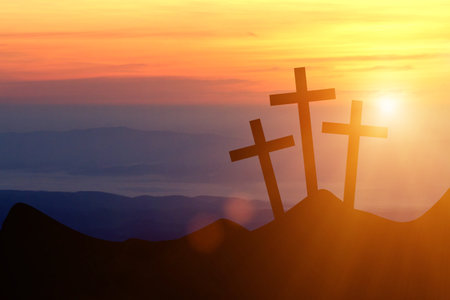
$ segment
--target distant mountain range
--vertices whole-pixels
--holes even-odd
[[[0,232],[0,298],[5,299],[31,299],[35,298],[56,299],[450,299],[450,293],[450,190],[424,215],[412,222],[398,223],[364,212],[344,207],[341,201],[328,191],[322,190],[290,209],[282,219],[271,222],[251,232],[229,220],[221,219],[180,239],[162,242],[147,242],[133,239],[122,242],[106,242],[83,235],[61,224],[26,204],[16,204],[9,213]]]
[[[190,197],[180,196],[149,196],[129,197],[99,192],[45,192],[0,190],[0,224],[2,223],[8,212],[13,205],[20,202],[33,206],[58,221],[80,232],[97,238],[114,241],[121,241],[131,238],[136,238],[154,241],[178,238],[187,234],[220,218],[226,217],[243,225],[249,229],[254,229],[272,220],[272,212],[268,202],[235,198],[207,196]],[[231,206],[246,210],[243,216],[241,211],[234,214]]]
[[[16,170],[32,172],[60,172],[75,175],[110,176],[152,175],[160,179],[180,179],[188,181],[232,180],[236,178],[245,178],[246,174],[236,174],[230,176],[228,156],[228,150],[242,143],[238,139],[212,134],[199,134],[181,133],[166,131],[149,131],[137,130],[124,127],[112,127],[65,131],[44,131],[21,133],[0,133],[0,170]]]

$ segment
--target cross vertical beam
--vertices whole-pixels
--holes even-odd
[[[284,210],[276,179],[271,160],[270,156],[268,151],[261,151],[258,157],[269,197],[275,220],[281,218],[284,214]],[[266,142],[261,123],[260,121],[251,121],[250,124],[255,143],[255,145],[259,146],[263,146]]]
[[[314,153],[313,141],[309,103],[311,101],[315,101],[335,99],[335,89],[330,89],[316,90],[308,91],[307,87],[306,72],[304,67],[300,68],[295,68],[294,70],[296,86],[296,92],[283,94],[270,95],[270,105],[297,104],[300,124],[300,129],[302,141],[302,149],[305,172],[305,177],[308,197],[318,191],[317,176]]]
[[[344,204],[351,208],[355,207],[354,206],[355,192],[356,187],[357,169],[357,165],[359,153],[360,137],[358,134],[358,130],[361,124],[362,112],[362,101],[352,101],[351,111],[350,126],[350,132],[348,140],[348,146],[347,159],[345,180],[344,193]]]
[[[260,119],[250,121],[250,124],[255,144],[247,147],[234,150],[229,152],[230,156],[232,162],[256,156],[258,156],[268,194],[274,216],[276,220],[281,218],[284,214],[284,210],[275,175],[270,157],[270,152],[276,151],[285,148],[290,147],[295,145],[293,135],[269,141],[266,141]]]
[[[323,122],[322,131],[324,133],[329,133],[349,135],[346,171],[344,193],[344,205],[349,208],[353,208],[354,207],[357,172],[357,165],[359,152],[360,136],[379,137],[387,138],[388,129],[384,127],[367,126],[361,125],[362,111],[362,101],[352,101],[350,124],[346,124]]]
[[[302,148],[304,164],[305,172],[305,177],[307,189],[307,195],[310,196],[318,190],[317,178],[317,174],[315,162],[315,158],[313,144],[313,138],[312,133],[310,111],[309,104],[306,102],[302,102],[298,104],[298,108],[300,127],[301,134],[302,140]]]

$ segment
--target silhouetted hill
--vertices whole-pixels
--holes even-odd
[[[121,241],[131,238],[138,238],[148,240],[166,240],[182,237],[194,229],[189,226],[195,218],[199,224],[204,226],[217,219],[227,217],[244,225],[250,229],[254,229],[266,223],[272,219],[272,213],[268,202],[235,198],[208,196],[188,197],[176,195],[170,196],[147,196],[129,197],[107,193],[97,192],[66,192],[22,191],[0,190],[0,225],[14,204],[19,202],[29,204],[62,223],[76,230],[93,237],[115,241]],[[227,213],[227,207],[231,204],[238,205],[245,205],[251,211],[248,220],[242,220]],[[201,221],[197,216],[205,216]]]
[[[0,296],[24,298],[73,299],[103,298],[124,299],[147,295],[159,298],[174,297],[185,290],[190,290],[196,279],[192,276],[199,276],[204,271],[198,266],[207,265],[207,257],[192,248],[188,236],[181,239],[167,242],[148,242],[140,240],[131,240],[124,242],[110,242],[92,238],[72,230],[26,204],[16,204],[4,222],[1,233],[0,248],[2,268],[1,274],[11,282],[2,286]],[[235,223],[221,219],[192,234],[196,238],[210,239],[216,235],[218,229],[221,237],[219,246],[224,247],[235,235],[239,236],[249,232]],[[197,290],[203,284],[198,277]]]
[[[306,198],[290,210],[282,220],[271,222],[251,232],[227,220],[220,220],[181,239],[163,242],[148,242],[137,240],[122,242],[107,242],[91,238],[68,229],[28,206],[21,204],[14,207],[6,219],[1,234],[1,261],[4,266],[3,276],[11,281],[1,291],[26,298],[41,297],[57,299],[66,298],[85,298],[120,299],[127,298],[178,299],[182,298],[233,299],[448,299],[450,295],[450,243],[446,229],[450,222],[447,209],[450,202],[450,191],[446,193],[438,203],[420,218],[412,222],[398,223],[361,211],[346,209],[334,195],[322,190],[310,198]],[[213,239],[217,241],[204,247],[197,246]]]
[[[433,207],[423,214],[423,215],[420,219],[421,222],[425,222],[430,223],[434,222],[445,223],[450,219],[450,188],[443,196],[440,201],[437,202]]]

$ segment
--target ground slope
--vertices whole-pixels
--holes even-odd
[[[398,223],[361,211],[345,209],[340,200],[328,191],[321,190],[315,195],[302,201],[286,213],[285,219],[271,223],[251,232],[230,221],[222,219],[200,230],[180,239],[164,242],[147,242],[139,240],[129,240],[125,242],[109,242],[87,237],[62,225],[29,206],[21,204],[14,206],[5,221],[0,236],[0,254],[4,287],[2,291],[7,296],[61,298],[91,298],[112,299],[135,298],[174,299],[184,298],[237,299],[446,299],[450,298],[450,244],[448,236],[450,224],[450,191],[446,193],[439,202],[421,217],[412,222]]]

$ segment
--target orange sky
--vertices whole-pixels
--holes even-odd
[[[337,100],[312,105],[313,130],[319,137],[321,121],[348,122],[348,115],[351,99],[365,100],[363,124],[389,127],[389,137],[384,141],[362,142],[360,165],[368,173],[359,173],[363,181],[378,182],[376,168],[389,174],[385,178],[398,178],[406,187],[404,196],[394,196],[407,205],[411,205],[411,199],[427,188],[441,195],[448,187],[450,106],[448,96],[450,68],[450,4],[449,0],[407,1],[378,0],[374,1],[284,1],[280,0],[252,1],[67,0],[5,0],[0,2],[0,103],[65,104],[237,104],[260,103],[269,107],[269,94],[294,90],[294,68],[306,66],[309,88],[336,88]],[[264,115],[264,125],[269,135],[272,128],[282,127],[298,133],[295,106],[270,108],[270,113],[279,117],[272,122]],[[248,119],[261,117],[259,109],[257,114],[243,117],[239,122],[225,114],[209,115],[199,114],[191,119],[206,118],[205,131],[221,117],[228,123],[234,122],[249,133]],[[395,161],[378,165],[373,158],[383,151]],[[329,141],[334,137],[322,137],[323,149],[331,149]],[[294,115],[280,121],[283,111]],[[321,112],[324,108],[331,110],[325,117]],[[315,139],[319,152],[321,139]],[[395,197],[390,196],[381,200],[388,202]],[[392,194],[396,186],[386,189]],[[344,139],[335,141],[345,146]],[[374,107],[379,102],[388,105]],[[279,177],[281,183],[289,179]],[[390,112],[392,104],[397,107]]]
[[[450,3],[446,1],[358,1],[217,1],[71,0],[57,1],[31,0],[18,0],[0,2],[0,82],[105,77],[176,76],[205,79],[237,79],[242,81],[237,89],[266,93],[293,88],[293,67],[306,66],[311,88],[337,88],[338,97],[354,96],[369,99],[381,94],[393,94],[408,99],[445,102],[450,62]]]

